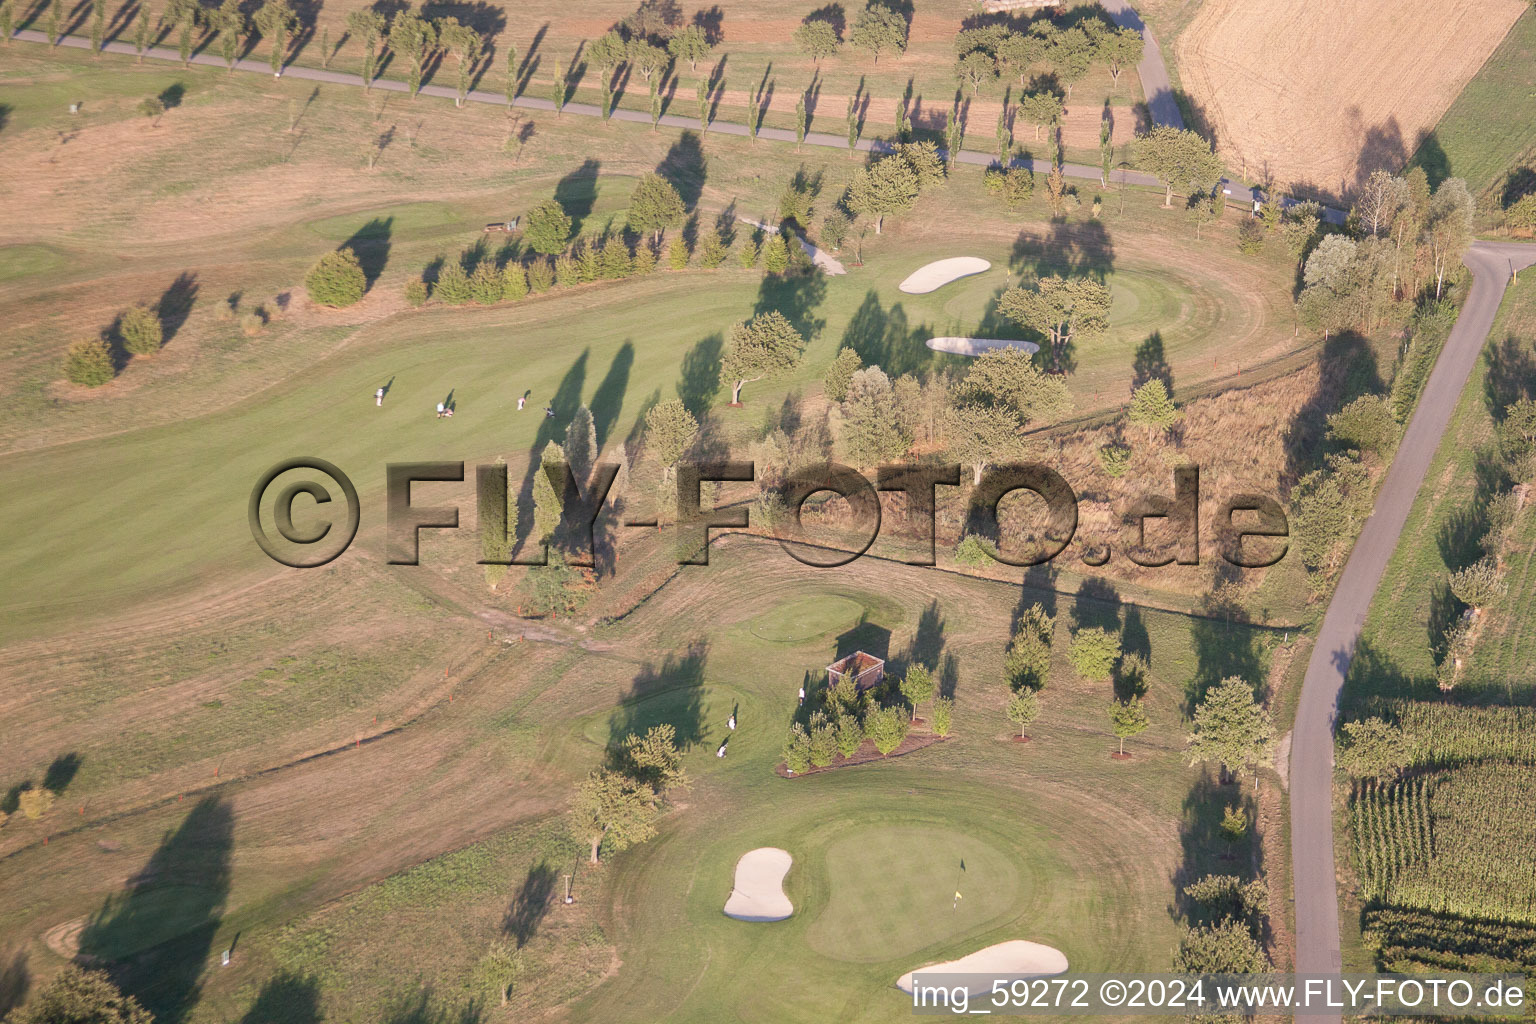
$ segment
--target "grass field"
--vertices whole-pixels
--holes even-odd
[[[1214,870],[1284,875],[1277,787],[1221,786],[1184,762],[1187,709],[1206,685],[1235,673],[1282,700],[1305,637],[1222,612],[1190,616],[1191,596],[1064,571],[989,580],[869,558],[833,572],[800,566],[768,539],[736,534],[716,542],[709,567],[679,571],[665,533],[615,530],[615,566],[579,615],[524,620],[515,586],[488,593],[472,530],[424,535],[420,567],[386,565],[383,466],[405,460],[506,458],[516,474],[587,403],[607,451],[621,453],[651,401],[680,396],[725,443],[744,452],[792,395],[818,411],[824,367],[843,345],[897,373],[942,367],[923,338],[997,327],[991,301],[1020,276],[1064,269],[1103,277],[1114,297],[1107,337],[1079,348],[1070,382],[1079,415],[1120,409],[1150,337],[1181,392],[1220,389],[1238,368],[1311,356],[1291,317],[1292,267],[1276,245],[1256,260],[1235,252],[1235,217],[1200,239],[1150,191],[1106,195],[1101,215],[1049,220],[1042,200],[1008,214],[986,196],[972,167],[863,242],[864,265],[841,277],[776,280],[734,266],[595,285],[492,307],[407,309],[401,290],[433,261],[481,241],[480,227],[558,194],[591,234],[622,223],[634,180],[656,167],[676,171],[700,220],[769,214],[796,169],[822,177],[824,209],[853,171],[847,158],[737,140],[541,116],[523,149],[503,147],[523,126],[502,112],[201,70],[170,69],[15,44],[0,60],[7,110],[0,170],[23,217],[0,224],[0,518],[20,541],[0,550],[0,707],[18,735],[0,754],[0,789],[9,812],[27,782],[58,793],[41,819],[14,813],[0,830],[0,964],[42,983],[70,957],[103,958],[164,1022],[524,1020],[822,1020],[884,1021],[910,1012],[892,984],[906,970],[1012,937],[1053,944],[1080,970],[1163,970],[1178,934],[1172,886]],[[957,702],[951,739],[888,761],[789,780],[774,774],[799,687],[850,646],[929,666]],[[621,738],[663,721],[676,727],[692,777],[650,843],[586,866],[563,825],[573,786]],[[319,570],[282,571],[255,550],[244,514],[251,484],[279,458],[319,454],[352,475],[362,496],[362,531],[350,554]],[[1107,626],[1148,661],[1150,728],[1113,761],[1109,685],[1075,680],[1063,653],[1069,628]],[[748,385],[741,410],[723,405],[717,363],[732,323],[772,307],[791,313],[811,337],[804,362],[782,379]],[[165,348],[92,393],[57,380],[62,346],[102,331],[134,301],[154,302],[175,323]],[[1016,614],[1038,601],[1059,617],[1056,664],[1026,745],[1003,715],[1002,654]],[[721,914],[737,858],[763,844],[791,850],[793,919],[749,926]],[[376,279],[364,301],[342,312],[310,307],[298,285],[316,257],[350,240],[369,251]],[[968,253],[994,262],[988,274],[926,296],[903,296],[895,284],[929,259]],[[1315,367],[1243,400],[1292,412],[1320,388]],[[1260,833],[1235,850],[1217,838],[1222,810],[1235,803],[1259,812]],[[1259,467],[1232,445],[1233,475],[1283,473],[1271,460],[1293,417],[1275,412]],[[417,502],[458,502],[470,527],[471,485],[418,485]],[[155,126],[133,112],[140,100],[179,84],[181,101]],[[505,1008],[486,979],[500,956],[518,964]],[[1192,415],[1191,444],[1208,446],[1230,420]],[[1275,886],[1276,954],[1284,961],[1284,901]],[[373,172],[360,151],[393,133]],[[1164,479],[1167,460],[1150,445],[1140,455]],[[458,415],[428,420],[450,392]],[[260,308],[267,323],[247,334],[241,320]],[[741,726],[717,758],[731,712]]]
[[[1505,299],[1482,362],[1474,370],[1405,527],[1404,540],[1389,565],[1362,631],[1361,652],[1352,665],[1345,702],[1378,695],[1429,697],[1439,692],[1434,677],[1437,647],[1455,605],[1445,581],[1449,573],[1477,559],[1475,523],[1495,481],[1488,450],[1494,438],[1494,410],[1500,411],[1530,384],[1531,339],[1536,336],[1536,282],[1528,278],[1513,286]],[[1508,554],[1511,586],[1508,595],[1489,606],[1489,620],[1457,691],[1457,698],[1494,701],[1526,699],[1534,682],[1527,653],[1530,649],[1529,588],[1522,585],[1533,548],[1529,516],[1523,518]]]
[[[1479,71],[1469,82],[1414,154],[1413,163],[1423,166],[1433,180],[1454,176],[1465,178],[1475,196],[1499,190],[1508,174],[1536,157],[1536,60],[1536,11],[1526,10]]]

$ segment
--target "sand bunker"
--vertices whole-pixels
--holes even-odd
[[[930,263],[918,269],[900,283],[899,290],[909,294],[921,294],[931,292],[958,279],[986,271],[991,267],[990,261],[974,257],[954,257]]]
[[[978,982],[971,994],[991,992],[991,977],[1020,976],[1044,976],[1064,973],[1068,968],[1068,961],[1064,954],[1050,946],[1023,940],[1012,940],[990,946],[956,960],[924,966],[901,976],[896,983],[898,988],[910,995],[913,990],[913,975],[954,974],[972,973],[990,976],[986,982]]]
[[[1030,354],[1038,353],[1039,345],[1032,342],[998,339],[955,337],[939,337],[927,340],[925,345],[935,351],[970,356],[977,356],[989,350],[1010,347],[1017,348]]]
[[[788,852],[777,848],[759,848],[744,854],[736,865],[733,889],[724,907],[724,913],[728,916],[742,921],[765,922],[784,920],[793,914],[793,905],[783,891],[782,882],[792,864],[792,857]]]

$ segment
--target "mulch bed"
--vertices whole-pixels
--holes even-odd
[[[1132,759],[1133,755],[1126,753],[1112,752],[1110,755],[1111,759],[1119,761],[1127,761]]]
[[[900,746],[888,755],[880,755],[872,741],[865,740],[853,756],[846,758],[836,755],[833,763],[825,767],[812,766],[800,773],[790,773],[783,761],[775,766],[775,773],[783,778],[798,778],[867,763],[889,760],[945,741],[948,737],[940,737],[931,733],[909,734]]]

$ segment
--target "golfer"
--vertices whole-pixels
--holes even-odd
[[[384,388],[380,387],[376,391],[375,395],[376,399],[376,406],[382,406],[382,402],[385,392]]]

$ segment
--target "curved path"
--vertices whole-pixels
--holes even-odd
[[[1137,68],[1152,120],[1157,124],[1183,129],[1185,126],[1158,43],[1135,10],[1124,0],[1101,0],[1101,5],[1119,27],[1136,29],[1144,39],[1144,55]]]
[[[1369,606],[1446,427],[1487,338],[1513,272],[1536,263],[1536,244],[1477,242],[1463,260],[1474,276],[1470,293],[1430,377],[1377,496],[1373,511],[1361,530],[1321,624],[1307,669],[1293,732],[1289,778],[1297,973],[1339,973],[1341,961],[1332,818],[1333,724],[1339,696]]]

